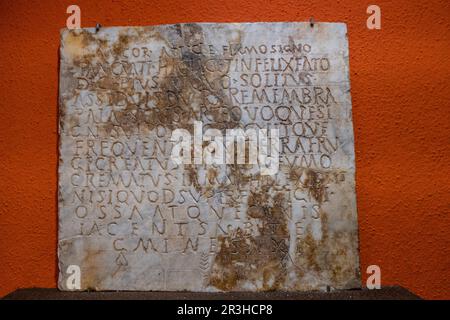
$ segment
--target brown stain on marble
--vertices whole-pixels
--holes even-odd
[[[307,272],[314,271],[323,283],[327,283],[330,287],[337,288],[350,288],[354,287],[355,283],[344,283],[349,279],[360,279],[359,271],[354,269],[355,265],[355,259],[352,248],[357,241],[357,229],[355,232],[331,231],[329,229],[328,215],[322,210],[320,210],[319,219],[320,217],[322,237],[319,239],[314,239],[310,224],[306,229],[306,233],[301,239],[297,239],[296,272],[301,284],[303,278]],[[312,289],[307,286],[300,289]]]
[[[248,216],[258,221],[258,235],[247,234],[239,227],[228,235],[219,237],[219,251],[215,258],[210,278],[210,285],[224,291],[239,290],[244,282],[249,282],[258,290],[268,291],[284,288],[286,277],[286,269],[288,258],[288,243],[289,235],[286,214],[283,209],[286,201],[283,193],[277,193],[272,199],[269,193],[271,188],[262,188],[257,192],[252,192],[248,198]],[[274,202],[270,203],[271,198]]]
[[[111,108],[111,120],[97,124],[99,133],[106,136],[128,136],[137,132],[144,134],[149,133],[160,125],[170,130],[185,129],[192,133],[194,120],[202,120],[202,116],[212,120],[213,127],[218,129],[233,128],[239,125],[239,121],[234,116],[224,117],[233,113],[228,98],[219,84],[220,77],[224,75],[220,70],[211,72],[206,68],[207,58],[202,53],[198,54],[188,50],[179,54],[171,53],[169,47],[176,42],[181,40],[188,45],[194,45],[202,42],[204,37],[201,26],[196,24],[178,25],[180,38],[168,40],[163,38],[160,33],[151,28],[125,29],[119,32],[118,39],[113,42],[103,39],[98,35],[85,30],[69,32],[65,39],[65,49],[73,59],[73,67],[66,71],[74,75],[84,69],[94,70],[93,78],[89,79],[89,90],[100,95],[106,94],[107,105]],[[120,77],[114,75],[110,57],[123,68],[129,70],[130,66],[123,58],[123,52],[133,44],[140,43],[150,39],[164,41],[168,46],[161,51],[159,58],[159,69],[152,79],[156,86],[156,92],[144,90],[136,91],[133,85],[121,86],[119,82]],[[73,126],[78,125],[80,121],[76,115],[72,115],[65,121]],[[72,96],[76,97],[79,93],[79,89],[72,83]],[[95,52],[87,49],[92,45],[96,45],[99,49]],[[105,73],[100,77],[95,73],[99,71],[98,64]]]
[[[329,213],[324,211],[325,204],[329,199],[329,193],[328,188],[334,189],[334,187],[338,186],[342,187],[345,180],[345,171],[341,170],[320,170],[294,166],[288,171],[288,176],[291,182],[297,187],[301,188],[308,195],[311,200],[315,201],[318,205],[319,214],[317,219],[315,219],[306,226],[304,234],[297,238],[296,243],[296,248],[295,269],[297,276],[300,280],[298,289],[305,290],[314,288],[308,284],[304,277],[309,272],[315,272],[316,276],[324,283],[328,283],[331,287],[340,288],[354,287],[353,283],[346,284],[345,281],[349,279],[360,279],[359,271],[354,269],[356,259],[354,247],[358,242],[357,229],[350,228],[346,231],[330,229],[332,226],[329,222]],[[317,240],[313,235],[312,227],[311,223],[320,223],[321,237]],[[352,219],[344,213],[339,213],[347,219]]]
[[[289,170],[287,176],[294,186],[299,187],[307,193],[311,200],[315,200],[319,205],[328,200],[328,187],[333,184],[336,185],[340,185],[345,179],[345,171],[341,170],[321,170],[296,166],[292,166]]]
[[[320,172],[315,170],[309,169],[305,171],[306,175],[303,185],[307,190],[309,195],[316,200],[319,204],[322,203],[325,197],[327,183],[326,180],[326,176]]]
[[[83,252],[85,253],[81,270],[81,287],[86,290],[98,290],[98,286],[103,281],[99,274],[102,274],[101,270],[99,270],[99,266],[103,265],[102,259],[101,254],[102,256],[102,250],[98,249],[89,248]]]

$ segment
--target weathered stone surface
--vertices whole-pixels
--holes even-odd
[[[68,290],[68,266],[79,266],[81,274],[81,290],[189,290],[196,291],[323,290],[327,287],[345,289],[359,286],[358,234],[354,178],[354,155],[346,25],[338,23],[317,23],[312,27],[308,23],[207,24],[201,23],[129,28],[63,30],[61,34],[60,97],[59,236],[59,289]],[[213,127],[225,136],[228,129],[278,129],[280,148],[278,171],[274,174],[262,174],[262,164],[178,164],[170,157],[175,142],[171,141],[172,130],[184,129],[193,134],[195,121],[202,121],[204,131]]]

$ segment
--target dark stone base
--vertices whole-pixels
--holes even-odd
[[[404,288],[397,286],[391,286],[376,290],[346,290],[330,292],[281,292],[277,291],[269,292],[239,292],[217,293],[183,292],[158,292],[154,291],[146,292],[127,291],[89,292],[76,292],[60,291],[55,288],[34,288],[18,289],[2,298],[6,300],[342,300],[415,300],[421,298]]]

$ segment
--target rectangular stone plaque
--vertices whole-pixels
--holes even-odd
[[[354,178],[355,171],[346,25],[341,23],[234,23],[227,24],[194,23],[143,27],[116,27],[96,29],[65,30],[61,32],[59,105],[60,110],[59,215],[59,288],[63,290],[170,290],[217,291],[309,290],[344,289],[360,286],[357,219]]]

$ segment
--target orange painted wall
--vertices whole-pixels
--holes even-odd
[[[348,23],[351,77],[357,170],[357,192],[359,217],[361,266],[363,271],[372,263],[382,267],[382,284],[399,284],[426,298],[450,298],[450,120],[450,2],[445,0],[409,1],[402,0],[390,1],[379,0],[369,1],[343,0],[339,1],[263,0],[207,1],[203,0],[157,1],[55,1],[12,1],[0,0],[0,292],[1,296],[19,287],[55,287],[57,271],[56,256],[57,230],[57,102],[59,29],[65,26],[67,6],[74,3],[82,8],[82,27],[93,27],[97,21],[105,26],[144,25],[183,22],[307,21],[312,16],[318,21],[338,21]],[[374,2],[382,9],[382,30],[374,31],[366,29],[366,7]]]

